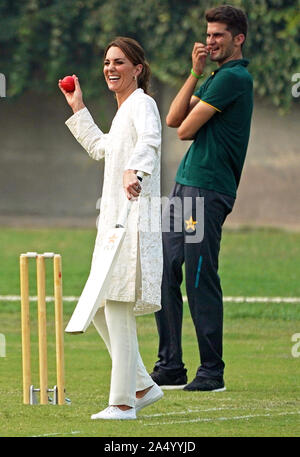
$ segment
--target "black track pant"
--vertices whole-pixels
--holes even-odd
[[[182,267],[185,263],[185,275],[186,289],[189,306],[196,332],[200,356],[200,364],[196,376],[211,377],[223,376],[224,364],[222,357],[223,323],[223,308],[222,291],[218,274],[218,260],[220,248],[222,226],[227,216],[232,210],[234,203],[234,198],[220,193],[199,188],[175,184],[174,188],[169,197],[169,203],[164,209],[162,218],[164,265],[162,285],[162,310],[155,313],[159,336],[159,348],[158,355],[159,359],[156,364],[159,369],[176,370],[183,368],[181,337],[182,331],[183,302],[180,288],[183,278]]]

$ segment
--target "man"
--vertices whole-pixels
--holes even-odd
[[[163,212],[163,232],[164,268],[162,286],[162,310],[155,314],[159,335],[158,360],[151,375],[154,381],[162,387],[179,388],[189,391],[212,391],[225,390],[224,377],[224,363],[222,359],[223,329],[223,308],[222,293],[218,271],[218,261],[223,223],[233,207],[248,145],[253,104],[253,80],[246,68],[249,62],[242,55],[242,49],[247,33],[247,20],[244,12],[231,6],[225,5],[210,10],[206,13],[207,27],[206,45],[195,42],[192,54],[192,65],[191,73],[172,103],[166,121],[168,126],[176,128],[180,140],[194,140],[178,168],[173,190],[169,198],[170,204]],[[188,301],[197,337],[201,362],[193,381],[187,384],[187,371],[182,360],[181,336],[183,303],[180,289],[183,263],[185,263],[185,276]],[[203,74],[208,56],[219,66],[195,93],[196,84]],[[197,207],[202,200],[204,207],[200,217]],[[178,216],[182,217],[182,230],[178,230]],[[187,201],[192,201],[192,205],[186,205]],[[202,225],[202,236],[198,236]]]

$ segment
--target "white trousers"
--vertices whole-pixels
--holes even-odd
[[[95,327],[105,343],[110,354],[112,361],[111,382],[110,386],[109,405],[127,405],[133,407],[135,406],[136,391],[144,390],[154,384],[153,380],[147,372],[139,353],[136,326],[136,318],[133,311],[134,303],[128,303],[124,302],[107,300],[106,305],[98,310],[93,321]]]

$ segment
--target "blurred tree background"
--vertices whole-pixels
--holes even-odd
[[[104,82],[101,76],[103,51],[108,43],[117,35],[125,35],[136,39],[143,45],[154,75],[158,80],[177,87],[189,73],[193,42],[205,40],[206,24],[204,17],[205,10],[223,2],[194,0],[0,0],[0,72],[4,73],[7,79],[7,97],[13,99],[28,90],[46,93],[57,91],[57,80],[67,74],[76,73],[85,87],[85,94],[87,98],[100,94],[104,87]],[[245,9],[249,20],[249,33],[243,54],[251,60],[250,70],[254,77],[256,94],[267,98],[283,111],[288,110],[298,100],[291,96],[291,79],[293,74],[300,71],[300,0],[231,0],[230,4]]]

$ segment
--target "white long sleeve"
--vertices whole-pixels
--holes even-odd
[[[126,199],[123,187],[124,170],[129,168],[143,171],[145,175],[142,185],[142,193],[138,202],[133,202],[127,221],[127,228],[117,260],[113,270],[107,290],[107,299],[128,302],[135,302],[134,311],[136,315],[159,311],[161,307],[161,282],[163,262],[162,253],[160,210],[160,183],[161,131],[160,118],[155,101],[139,87],[125,100],[117,110],[110,127],[109,132],[105,134],[98,128],[88,110],[84,108],[73,115],[66,123],[72,134],[93,159],[99,160],[105,156],[105,164],[103,172],[99,168],[99,176],[102,186],[100,212],[97,228],[97,236],[94,249],[93,261],[103,254],[102,248],[109,228],[114,228],[123,210]],[[141,266],[141,294],[136,294],[136,265],[139,257]]]
[[[91,115],[86,107],[77,112],[68,119],[65,123],[78,142],[79,142],[88,153],[90,157],[96,160],[100,160],[104,158],[105,154],[105,149],[107,134],[104,134],[95,123]]]
[[[136,103],[132,107],[133,112],[132,113],[133,121],[137,134],[137,141],[133,152],[129,160],[126,165],[125,169],[134,169],[142,171],[148,174],[152,174],[156,163],[158,159],[158,153],[160,149],[161,141],[161,125],[159,113],[153,99],[144,96],[142,97],[137,97]]]

